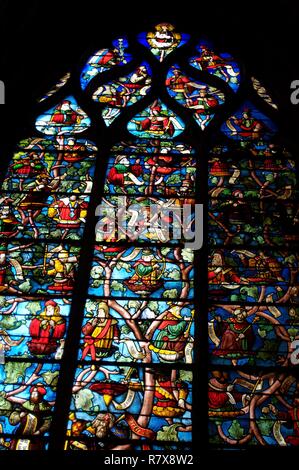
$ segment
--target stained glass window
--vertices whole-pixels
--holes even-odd
[[[200,448],[233,450],[251,447],[293,447],[298,445],[299,382],[297,374],[299,340],[298,281],[298,213],[295,160],[279,133],[279,107],[259,79],[246,74],[243,66],[229,53],[198,37],[191,38],[168,23],[161,23],[138,35],[118,36],[92,53],[40,98],[35,117],[35,132],[24,136],[16,146],[1,184],[0,231],[0,444],[1,450],[130,451],[175,451],[199,453]],[[194,243],[203,233],[203,245]]]

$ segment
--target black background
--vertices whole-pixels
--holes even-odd
[[[5,83],[6,95],[6,103],[0,107],[0,159],[8,161],[19,138],[26,137],[25,129],[35,107],[37,98],[42,95],[89,50],[94,51],[102,47],[109,47],[112,39],[120,33],[135,33],[152,29],[153,25],[159,22],[172,22],[177,26],[177,30],[199,36],[204,35],[221,45],[221,50],[232,52],[236,57],[241,58],[248,72],[260,79],[278,103],[283,124],[282,131],[295,148],[299,149],[299,144],[296,140],[299,129],[299,105],[295,106],[290,101],[290,85],[293,80],[299,80],[298,54],[299,50],[299,35],[298,28],[299,8],[296,1],[261,1],[217,2],[213,0],[190,2],[180,0],[174,3],[158,1],[128,2],[99,2],[87,0],[77,3],[67,0],[40,2],[32,0],[20,3],[6,0],[0,0],[0,79]],[[227,456],[225,460],[232,462],[241,461],[240,457]],[[42,461],[37,455],[35,459],[37,464]],[[199,461],[201,467],[206,468],[204,462]],[[249,464],[250,457],[244,455],[245,459]],[[100,457],[97,467],[102,466]],[[272,459],[268,453],[268,463]]]

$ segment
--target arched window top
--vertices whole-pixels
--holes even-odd
[[[144,58],[150,57],[142,53],[142,49],[137,47],[137,42],[149,49],[162,65],[167,58],[168,69],[164,85],[171,99],[187,109],[202,130],[205,130],[218,114],[224,104],[231,101],[229,89],[237,94],[241,83],[246,84],[248,92],[247,100],[251,94],[254,100],[258,97],[273,109],[277,111],[277,106],[259,80],[254,77],[247,77],[241,72],[242,68],[229,52],[219,52],[210,40],[201,39],[194,43],[189,41],[190,36],[176,31],[176,27],[168,23],[162,23],[155,26],[152,31],[142,33],[137,37],[119,37],[112,41],[112,47],[103,48],[93,53],[82,67],[79,80],[83,91],[97,104],[104,122],[108,127],[121,117],[125,109],[142,101],[148,96],[156,97],[152,88],[157,89],[158,74],[153,74],[152,67],[157,71],[155,63],[151,64]],[[56,86],[56,92],[70,80],[67,73]],[[184,44],[186,48],[184,54],[174,55]],[[159,83],[159,97],[163,102],[164,91]],[[256,112],[263,112],[258,107],[259,99],[257,99]],[[249,80],[255,93],[250,92]],[[49,97],[53,96],[54,90],[50,90]],[[162,67],[161,73],[166,73]],[[43,102],[47,95],[42,98]],[[67,100],[68,96],[62,97]],[[165,103],[169,107],[170,103]]]

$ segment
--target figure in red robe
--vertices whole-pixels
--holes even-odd
[[[236,401],[241,400],[243,395],[237,392],[232,393],[234,385],[228,383],[228,373],[215,370],[211,374],[212,376],[209,381],[208,388],[208,406],[210,410],[219,410],[232,409],[236,402]]]
[[[119,155],[121,156],[116,157],[114,164],[109,171],[107,177],[108,182],[116,186],[120,186],[122,187],[126,184],[131,184],[133,183],[138,185],[142,185],[143,183],[137,179],[143,172],[142,166],[140,164],[140,159],[136,159],[135,164],[131,165],[127,157],[123,155]]]
[[[84,343],[82,355],[82,360],[89,356],[90,356],[92,360],[99,360],[110,355],[113,351],[113,341],[118,341],[119,333],[117,326],[117,321],[110,314],[108,305],[104,302],[99,302],[97,309],[96,316],[85,324],[82,329],[82,333],[84,334]]]
[[[159,104],[153,104],[150,109],[150,115],[146,118],[141,121],[132,120],[131,122],[136,124],[137,130],[142,131],[147,131],[154,134],[160,135],[164,135],[173,136],[175,129],[170,117],[161,114],[162,109]]]
[[[60,341],[64,336],[66,328],[66,324],[64,319],[60,314],[60,309],[57,303],[52,300],[50,300],[45,303],[45,310],[37,317],[32,320],[29,327],[30,335],[32,339],[28,342],[28,348],[32,355],[49,355],[55,353],[60,345]]]
[[[182,72],[179,69],[175,68],[173,70],[173,75],[166,79],[166,86],[181,96],[184,96],[186,90],[191,91],[190,88],[189,83],[190,85],[190,80],[188,77],[184,76]]]
[[[171,156],[164,155],[160,154],[162,155],[153,156],[149,158],[146,162],[146,165],[150,165],[152,167],[156,167],[156,169],[155,173],[159,175],[168,175],[176,171],[176,167],[170,166],[173,161],[173,157]]]
[[[72,126],[76,124],[80,123],[83,118],[83,116],[72,108],[71,106],[71,102],[68,100],[64,100],[64,101],[56,106],[50,120],[51,122],[56,124],[57,125]]]
[[[235,316],[228,318],[222,322],[222,317],[216,317],[217,322],[216,331],[217,336],[221,337],[220,343],[216,351],[214,351],[214,355],[225,358],[236,359],[247,357],[253,354],[252,349],[254,341],[254,337],[252,325],[246,320],[247,314],[239,310],[235,310]]]
[[[96,61],[91,63],[91,65],[95,67],[96,66],[102,67],[104,68],[116,65],[121,61],[120,52],[117,48],[112,48],[114,49],[104,49],[101,54],[101,55],[96,56],[98,57]]]
[[[251,139],[260,139],[265,133],[268,130],[266,126],[262,121],[255,118],[251,115],[251,110],[247,108],[243,110],[241,118],[233,117],[229,119],[228,123],[228,127],[232,130],[234,134],[237,134],[243,137]]]
[[[82,223],[85,223],[87,212],[88,204],[83,200],[78,199],[77,195],[74,194],[69,197],[62,198],[52,204],[51,205],[48,210],[48,216],[52,218],[57,223],[57,227],[63,229],[63,239],[68,234],[71,229],[79,229]]]
[[[201,56],[193,60],[201,67],[203,71],[207,70],[207,71],[211,70],[212,71],[219,69],[220,69],[223,74],[225,74],[225,69],[229,64],[229,63],[225,61],[225,60],[210,49],[205,45],[201,45]]]
[[[245,282],[245,280],[240,278],[234,271],[232,267],[226,266],[223,257],[222,253],[215,252],[211,261],[211,266],[210,264],[209,269],[208,276],[209,284],[216,284],[225,286],[226,285],[240,284],[242,281]]]
[[[82,160],[85,158],[86,146],[81,143],[76,143],[76,140],[73,138],[68,138],[66,143],[64,145],[64,139],[65,138],[61,137],[62,141],[63,159],[64,161],[69,162],[77,162]]]

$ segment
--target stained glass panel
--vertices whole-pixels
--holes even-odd
[[[215,88],[186,76],[178,66],[174,65],[168,72],[166,82],[167,89],[171,97],[175,98],[180,104],[194,112],[194,118],[203,131],[213,118],[218,107],[224,103],[224,94]]]
[[[173,430],[172,441],[190,442],[191,437],[189,432],[191,423],[190,405],[192,394],[192,374],[185,370],[173,370],[172,376],[158,369],[142,369],[138,367],[100,366],[86,366],[77,370],[74,384],[72,401],[68,427],[69,445],[72,450],[78,448],[77,442],[83,440],[83,445],[91,449],[101,441],[106,448],[116,443],[127,442],[131,439],[139,439],[144,447],[154,441],[167,441],[168,422],[173,422]],[[88,384],[84,383],[88,376]],[[90,406],[86,408],[86,400]]]
[[[219,53],[215,52],[212,44],[208,41],[201,41],[197,48],[199,55],[195,56],[190,59],[190,65],[199,70],[210,74],[224,81],[232,88],[235,93],[238,89],[240,84],[240,70],[239,66],[229,53]]]
[[[127,127],[128,127],[129,132],[138,137],[162,139],[171,139],[182,133],[185,127],[183,121],[172,111],[165,106],[161,101],[157,100],[139,114],[134,117],[134,119],[130,120]]]
[[[260,139],[268,140],[276,133],[277,129],[276,125],[265,115],[254,107],[250,102],[246,102],[240,111],[239,110],[222,125],[221,130],[228,137],[237,140],[262,140]]]
[[[58,298],[54,298],[48,299],[36,297],[34,298],[1,296],[0,300],[1,304],[1,317],[0,321],[1,337],[0,347],[2,352],[2,362],[6,362],[6,357],[21,358],[36,357],[42,359],[46,359],[50,358],[61,359],[63,352],[70,310],[71,306],[69,300]]]
[[[149,48],[153,55],[161,62],[165,59],[166,56],[172,52],[177,48],[185,44],[188,40],[190,36],[188,34],[176,32],[175,28],[172,24],[166,23],[161,23],[155,26],[155,31],[151,31],[146,33],[141,33],[138,38],[139,42],[146,47]]]
[[[132,60],[132,56],[127,52],[128,46],[128,42],[125,37],[121,37],[111,42],[113,47],[109,48],[101,49],[89,58],[87,63],[83,69],[81,75],[80,80],[81,88],[85,90],[90,81],[98,75],[116,66],[126,65],[128,63]]]
[[[167,148],[161,150],[161,154],[154,156],[148,155],[146,152],[142,153],[137,152],[141,149],[132,149],[128,157],[125,153],[112,155],[109,157],[105,182],[105,193],[110,194],[129,194],[156,196],[160,195],[171,196],[182,196],[187,195],[191,197],[194,196],[196,171],[196,159],[187,154],[186,156],[177,156],[167,153],[171,150]]]
[[[211,443],[216,446],[221,445],[224,440],[228,446],[239,447],[246,445],[298,446],[298,424],[297,415],[298,383],[295,377],[289,374],[282,375],[277,372],[258,370],[251,373],[234,371],[228,373],[213,369],[209,383],[209,406],[210,426],[209,431]],[[277,394],[281,399],[276,400]]]
[[[121,114],[121,109],[134,104],[147,95],[151,87],[151,71],[149,65],[144,61],[136,70],[125,77],[121,77],[116,80],[100,86],[94,93],[92,97],[95,102],[98,102],[103,105],[102,116],[106,125],[108,126]]]
[[[234,449],[298,445],[298,317],[298,213],[295,158],[283,145],[273,109],[278,108],[259,80],[246,75],[244,68],[228,53],[217,52],[211,42],[192,40],[169,23],[161,23],[129,41],[123,34],[113,41],[111,47],[98,49],[85,64],[77,66],[41,99],[35,117],[36,136],[25,137],[16,145],[0,191],[0,448],[4,450],[74,450],[196,452],[209,439],[209,448]],[[204,232],[205,248],[199,253],[199,244],[191,245]],[[208,409],[209,431],[205,419]],[[42,101],[51,96],[51,104]],[[204,217],[198,207],[204,205]]]
[[[131,297],[148,296],[152,298],[167,298],[171,299],[182,298],[190,299],[193,295],[192,280],[193,280],[192,267],[193,255],[192,250],[176,248],[177,249],[152,247],[150,248],[127,248],[120,245],[110,246],[101,246],[99,245],[95,248],[91,274],[89,293],[97,296],[116,297],[120,295],[123,297]]]
[[[74,97],[72,96],[68,96],[60,103],[53,108],[48,110],[37,118],[36,125],[37,130],[47,135],[59,135],[76,133],[80,133],[86,130],[90,125],[90,119],[82,109],[78,105]]]
[[[219,302],[219,300],[235,302],[241,301],[252,302],[260,302],[265,301],[269,303],[296,301],[298,285],[298,254],[290,254],[286,251],[270,251],[259,249],[251,250],[233,249],[234,250],[222,249],[216,250],[211,250],[209,266],[210,298]]]
[[[279,305],[261,305],[257,306],[239,305],[224,305],[212,306],[209,313],[209,336],[211,360],[212,364],[238,365],[238,366],[247,364],[252,366],[273,367],[287,364],[289,353],[289,340],[294,341],[298,331],[298,319],[299,312],[297,306]]]
[[[131,361],[144,363],[147,349],[152,353],[152,362],[157,363],[162,362],[168,364],[179,362],[184,362],[189,364],[193,362],[194,306],[188,302],[159,301],[143,300],[95,300],[89,299],[86,304],[83,324],[81,332],[81,348],[78,359],[88,361],[114,361],[124,363]]]
[[[59,365],[47,363],[42,364],[38,363],[22,362],[15,363],[8,360],[4,365],[0,365],[1,415],[1,419],[0,430],[3,437],[1,437],[1,447],[5,449],[16,450],[44,450],[46,443],[44,437],[49,435],[56,396],[57,379],[59,374]]]

